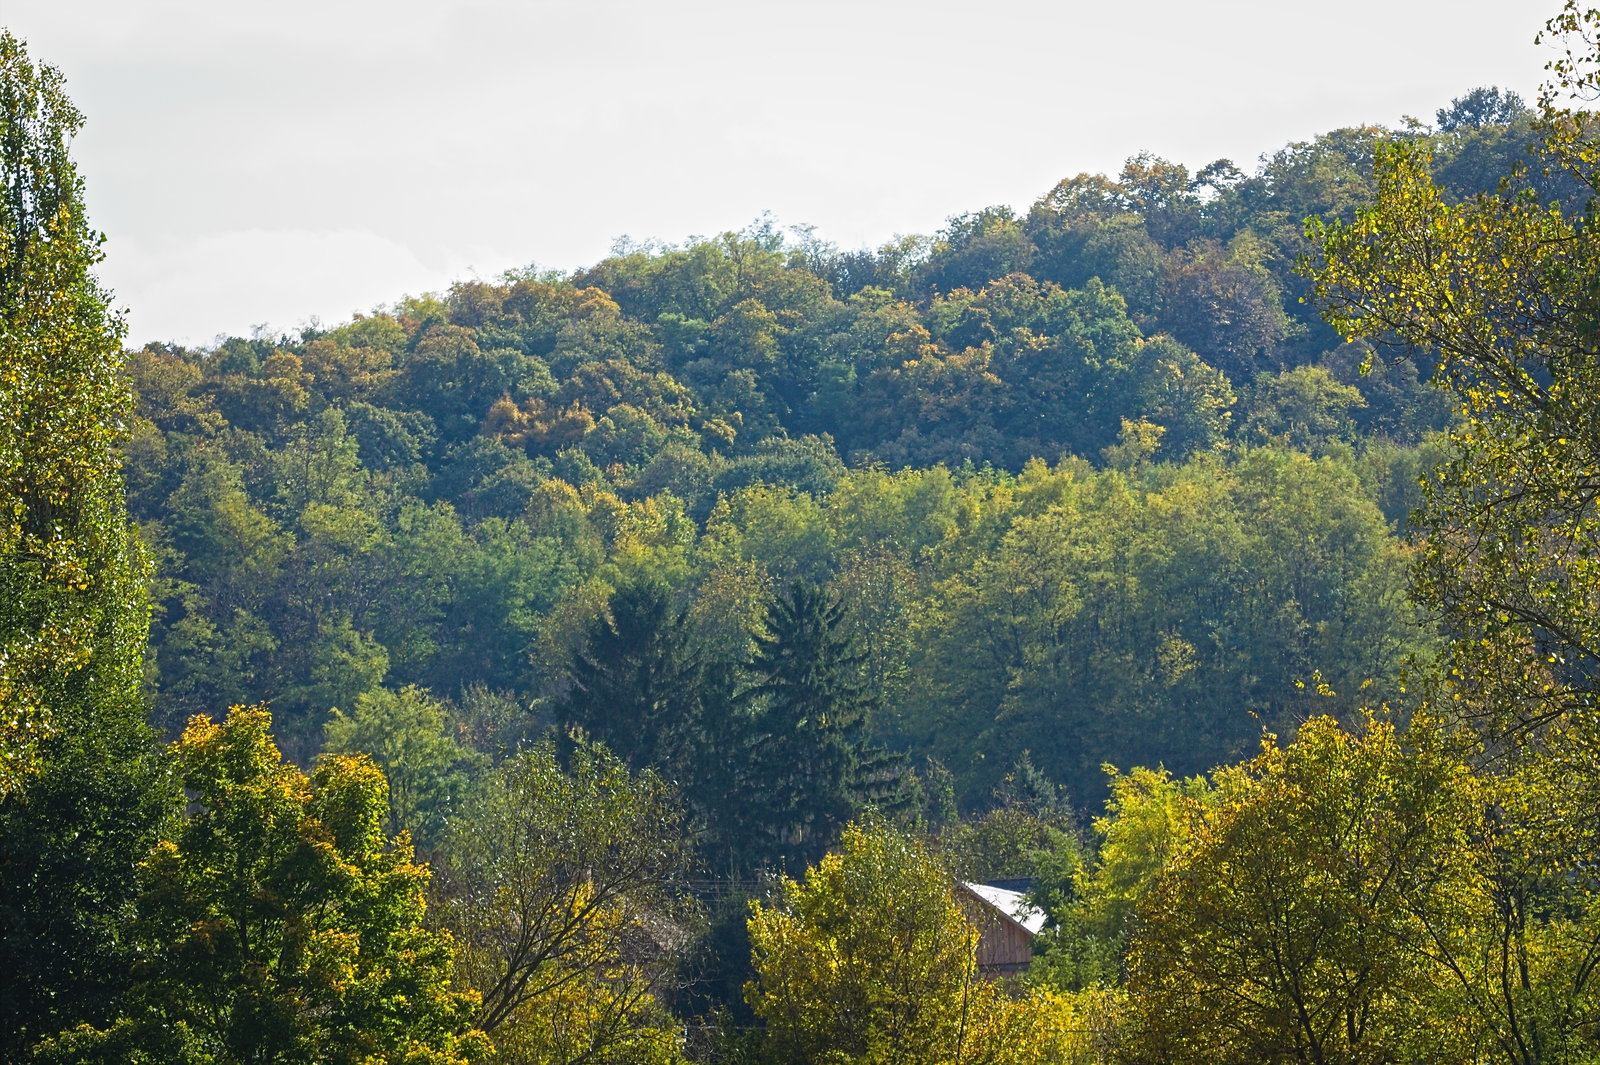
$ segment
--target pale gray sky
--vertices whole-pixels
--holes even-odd
[[[33,58],[59,67],[89,124],[75,145],[94,223],[109,236],[102,277],[129,312],[130,343],[164,338],[202,344],[261,325],[290,330],[316,317],[329,326],[394,299],[531,263],[566,269],[595,262],[619,235],[670,241],[742,227],[769,210],[781,225],[810,224],[843,247],[875,246],[899,233],[932,233],[951,215],[1002,202],[1024,208],[1061,178],[1083,171],[1116,173],[1125,158],[1144,149],[1195,166],[1227,156],[1249,171],[1261,154],[1340,126],[1424,118],[1474,86],[1496,84],[1534,98],[1551,52],[1531,40],[1558,5],[1501,0],[1238,0],[1096,1],[817,0],[779,4],[758,0],[283,0],[253,5],[214,0],[0,0],[0,23],[28,42]]]

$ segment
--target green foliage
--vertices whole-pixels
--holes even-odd
[[[853,825],[843,833],[842,849],[809,868],[803,881],[781,880],[781,898],[771,905],[753,903],[748,925],[756,978],[745,986],[745,996],[766,1026],[766,1051],[772,1060],[811,1063],[932,1063],[936,1065],[1087,1063],[1098,1059],[1095,1032],[1105,1027],[1104,1002],[1037,989],[1013,999],[996,983],[978,977],[976,965],[978,931],[953,896],[949,875],[927,849],[886,827]]]
[[[488,779],[478,800],[452,823],[441,853],[438,899],[442,921],[459,940],[459,972],[483,998],[475,1023],[492,1037],[502,1061],[548,1063],[677,1061],[678,1050],[654,995],[685,937],[671,887],[686,861],[686,838],[669,787],[651,771],[634,775],[602,746],[579,742],[564,770],[551,743],[545,741],[511,757]]]
[[[977,933],[952,898],[950,878],[927,851],[888,829],[852,826],[844,834],[841,852],[824,857],[800,882],[783,880],[781,902],[776,906],[752,905],[750,935],[757,977],[745,992],[766,1028],[781,1061],[809,1062],[962,1060],[963,1011],[980,985],[975,969]]]
[[[797,581],[770,603],[749,667],[752,682],[741,694],[747,738],[743,745],[744,773],[740,808],[734,816],[749,868],[769,862],[795,870],[819,858],[851,818],[870,806],[887,814],[906,804],[904,762],[870,742],[871,694],[861,686],[858,669],[864,657],[844,626],[845,614],[839,599],[820,586]]]
[[[1358,388],[1337,382],[1328,370],[1314,365],[1284,371],[1274,376],[1263,374],[1257,377],[1244,423],[1247,432],[1266,440],[1280,440],[1297,450],[1315,454],[1324,452],[1333,441],[1351,441],[1355,433],[1354,412],[1367,405]]]
[[[170,794],[144,721],[141,657],[149,624],[144,554],[126,519],[118,445],[126,439],[133,410],[119,349],[123,326],[93,275],[102,242],[85,217],[84,190],[68,149],[84,120],[67,97],[60,72],[31,60],[21,40],[0,30],[0,972],[0,1057],[13,1061],[27,1043],[78,1021],[103,1022],[116,993],[129,982],[125,926],[132,893],[132,872],[169,810]]]
[[[270,590],[281,577],[293,546],[293,536],[253,503],[244,486],[242,468],[214,449],[195,449],[189,457],[189,467],[169,499],[169,512],[146,529],[152,538],[159,537],[175,555],[164,567],[160,594],[165,631],[157,649],[157,664],[174,681],[164,688],[160,713],[164,724],[174,727],[218,701],[230,705],[244,704],[261,683],[271,655],[279,646],[265,619],[271,614]]]
[[[760,564],[771,573],[816,581],[826,575],[836,548],[822,502],[807,494],[774,485],[758,484],[724,495],[707,520],[705,548],[720,555],[733,555]]]
[[[1149,423],[1162,429],[1160,457],[1176,460],[1219,449],[1228,437],[1236,395],[1227,377],[1177,341],[1165,336],[1156,336],[1140,344],[1130,367],[1130,385],[1136,396],[1135,410]]]
[[[699,719],[700,667],[688,645],[685,612],[672,604],[670,590],[655,582],[641,581],[622,587],[611,597],[605,613],[593,619],[569,668],[571,688],[558,715],[616,751],[625,762],[637,768],[655,764],[676,771],[687,757]]]
[[[1197,816],[1190,841],[1174,855],[1138,906],[1140,920],[1130,952],[1130,1012],[1139,1019],[1132,1035],[1139,1056],[1174,1062],[1466,1060],[1474,1048],[1475,1027],[1456,1018],[1428,956],[1459,933],[1443,924],[1427,928],[1417,915],[1455,907],[1482,889],[1471,841],[1482,806],[1468,768],[1424,729],[1402,736],[1390,725],[1370,720],[1359,738],[1325,717],[1310,720],[1286,749],[1267,744],[1253,761],[1218,773],[1215,799]]]
[[[1427,547],[1418,569],[1420,594],[1443,610],[1449,632],[1451,699],[1499,731],[1512,732],[1572,714],[1589,721],[1593,569],[1597,524],[1585,485],[1597,463],[1588,398],[1596,387],[1596,363],[1585,352],[1595,315],[1587,278],[1600,261],[1591,227],[1521,192],[1450,205],[1429,178],[1421,150],[1396,147],[1379,157],[1379,200],[1349,225],[1312,228],[1323,254],[1317,288],[1330,303],[1330,320],[1351,334],[1390,337],[1429,351],[1463,404],[1463,418],[1450,440],[1458,456],[1428,484]],[[1549,163],[1593,176],[1585,126],[1570,115],[1555,113],[1544,150]]]
[[[390,833],[406,832],[425,847],[434,844],[468,788],[472,756],[450,735],[450,722],[445,706],[420,689],[408,686],[398,691],[379,689],[360,694],[350,714],[334,709],[325,727],[324,750],[331,755],[367,754],[384,771],[388,784],[389,813],[388,826]]]
[[[1542,101],[1538,127],[1514,93],[1474,89],[1424,127],[1337,129],[1269,155],[1251,175],[1222,159],[1196,172],[1152,154],[1059,183],[1024,215],[999,207],[954,217],[939,234],[851,254],[764,223],[679,247],[630,245],[572,277],[529,270],[412,299],[325,332],[228,340],[205,352],[153,345],[131,358],[137,405],[119,383],[119,324],[89,273],[99,254],[65,146],[81,123],[54,74],[0,39],[0,464],[0,965],[7,1061],[46,1036],[46,1061],[457,1060],[487,1049],[469,995],[448,989],[450,940],[419,925],[423,872],[389,833],[406,829],[441,855],[439,906],[504,1061],[678,1061],[666,970],[687,939],[667,889],[691,847],[662,777],[680,781],[701,859],[719,874],[818,864],[749,924],[760,970],[749,994],[780,1060],[1104,1061],[1119,1024],[1133,1056],[1413,1060],[1494,1055],[1524,1065],[1590,1053],[1594,965],[1595,646],[1594,238],[1581,204],[1597,185],[1592,119]],[[868,809],[911,812],[918,790],[903,753],[940,758],[922,796],[942,824],[941,853],[968,875],[1030,872],[1053,920],[1027,996],[1011,1001],[974,978],[970,933],[929,853],[883,829],[838,829]],[[1459,756],[1373,725],[1359,740],[1318,718],[1294,745],[1204,782],[1149,768],[1115,776],[1091,843],[1066,804],[1103,795],[1103,761],[1199,773],[1320,712],[1355,723],[1367,692],[1429,668],[1432,634],[1405,598],[1406,567],[1445,626],[1442,679],[1426,692],[1479,725],[1492,775],[1463,784]],[[119,440],[158,575],[150,684],[166,727],[210,706],[273,700],[284,746],[315,778],[279,764],[259,712],[193,726],[174,750],[198,808],[133,876],[168,805],[140,720],[141,559],[126,527],[113,447]],[[1547,31],[1575,44],[1554,66],[1559,88],[1595,89],[1594,14],[1571,4]],[[569,761],[532,739],[553,722],[583,729]],[[1372,340],[1342,345],[1299,298],[1314,284],[1340,331]],[[1290,268],[1308,247],[1322,257],[1313,283]],[[725,910],[717,946],[725,959],[739,937]],[[1389,357],[1390,341],[1428,350],[1425,361]],[[1399,538],[1420,503],[1427,536]]]
[[[1071,834],[1072,812],[1061,789],[1034,766],[1027,751],[1021,757],[993,791],[991,809],[981,815],[946,826],[938,841],[941,855],[952,871],[966,880],[977,881],[1034,877],[1041,862],[1051,863],[1058,855],[1043,852],[1061,850],[1061,859],[1076,862],[1077,842]]]
[[[1436,113],[1436,125],[1440,133],[1453,133],[1463,129],[1480,129],[1487,125],[1510,125],[1529,113],[1528,106],[1518,93],[1493,87],[1478,87],[1461,97],[1455,98],[1447,108],[1440,108]]]
[[[960,774],[964,798],[983,797],[1022,750],[1091,801],[1104,759],[1195,771],[1247,750],[1260,723],[1295,713],[1288,683],[1321,668],[1348,708],[1362,681],[1386,679],[1412,640],[1396,583],[1401,551],[1349,523],[1348,490],[1377,495],[1395,530],[1411,505],[1417,443],[1446,420],[1422,373],[1336,346],[1296,300],[1306,285],[1289,271],[1307,210],[1349,214],[1371,187],[1370,152],[1389,132],[1341,130],[1283,150],[1250,176],[1222,160],[1197,172],[1147,154],[1115,177],[1066,180],[1023,217],[1000,208],[954,219],[942,236],[855,254],[761,225],[681,246],[630,246],[573,277],[516,274],[401,303],[325,333],[225,341],[210,353],[155,346],[137,357],[141,420],[128,452],[137,505],[162,560],[154,683],[165,725],[219,703],[272,699],[286,750],[312,758],[330,706],[350,709],[363,690],[418,685],[445,697],[477,682],[563,718],[602,597],[640,582],[663,582],[690,625],[706,691],[684,696],[676,751],[633,751],[656,740],[628,707],[579,715],[635,764],[697,765],[696,817],[714,791],[689,721],[746,680],[755,586],[798,579],[834,587],[865,658],[851,672],[880,705],[870,738],[931,749]],[[1323,505],[1249,445],[1309,448],[1361,477]],[[1429,141],[1478,167],[1499,149],[1457,130]],[[1069,506],[1060,480],[1027,472],[1039,457],[1094,485]],[[1274,512],[1277,492],[1295,493],[1305,520]],[[707,727],[735,745],[740,713]],[[1471,136],[1512,135],[1491,121]]]
[[[1308,266],[1339,330],[1425,354],[1459,405],[1449,460],[1428,479],[1421,519],[1428,538],[1414,571],[1418,597],[1441,615],[1447,638],[1430,691],[1438,703],[1483,740],[1490,810],[1480,860],[1488,884],[1470,905],[1427,915],[1438,957],[1496,1057],[1517,1062],[1575,1060],[1594,1055],[1592,962],[1598,937],[1590,861],[1595,843],[1588,820],[1570,813],[1589,804],[1597,730],[1594,642],[1597,524],[1591,485],[1599,458],[1593,428],[1596,245],[1591,206],[1579,211],[1546,194],[1552,175],[1589,199],[1600,171],[1592,114],[1564,108],[1562,96],[1593,97],[1600,12],[1569,2],[1544,30],[1565,52],[1549,66],[1555,77],[1542,98],[1529,170],[1511,170],[1495,194],[1460,201],[1432,179],[1425,146],[1396,147],[1379,154],[1377,200],[1349,221],[1309,227],[1320,256]],[[1472,142],[1474,112],[1501,102],[1486,95],[1463,103],[1454,137]]]
[[[1475,1034],[1486,1057],[1510,1063],[1581,1061],[1600,1049],[1594,1022],[1600,998],[1592,964],[1600,947],[1599,887],[1590,860],[1594,840],[1584,812],[1593,804],[1591,755],[1568,750],[1550,757],[1523,758],[1513,769],[1482,775],[1474,783],[1478,805],[1468,839],[1475,884],[1443,897],[1427,895],[1405,915],[1420,927],[1416,948],[1432,964],[1438,1000],[1450,1013],[1450,1023]]]
[[[1119,988],[1126,978],[1126,953],[1136,924],[1134,913],[1157,879],[1190,842],[1194,824],[1213,795],[1208,781],[1201,776],[1179,781],[1162,769],[1137,768],[1124,775],[1107,766],[1111,787],[1104,814],[1093,821],[1093,844],[1087,847],[1074,835],[1055,827],[1046,833],[1032,852],[1035,881],[1030,891],[1031,900],[1047,914],[1049,921],[1035,941],[1035,958],[1028,974],[1029,984],[1073,991]]]
[[[408,844],[385,835],[388,806],[384,775],[369,760],[336,756],[324,758],[310,777],[283,763],[267,731],[271,719],[263,709],[235,708],[221,725],[197,716],[170,752],[194,807],[173,838],[159,844],[140,868],[138,983],[129,996],[123,1019],[100,1036],[79,1030],[44,1051],[44,1060],[72,1060],[99,1039],[108,1054],[125,1045],[152,1048],[151,1061],[265,1062],[464,1062],[481,1050],[481,1036],[464,1032],[477,999],[449,986],[452,949],[449,937],[422,927],[427,869],[412,863]]]
[[[124,517],[117,447],[131,411],[118,347],[123,328],[90,271],[99,260],[101,237],[87,225],[81,184],[68,150],[84,119],[67,97],[58,71],[32,63],[21,40],[0,33],[0,142],[5,146],[0,181],[0,421],[0,701],[0,797],[15,791],[38,763],[40,742],[59,729],[81,727],[135,698],[145,619],[138,588],[142,563]]]
[[[72,724],[47,741],[43,767],[0,806],[0,960],[7,978],[0,980],[0,1007],[9,1021],[0,1031],[0,1055],[15,1061],[29,1043],[77,1023],[106,1024],[114,1015],[115,1001],[131,985],[138,945],[129,931],[136,893],[135,870],[180,802],[166,768],[155,759],[148,732],[128,717],[85,722],[73,715]]]
[[[654,765],[681,783],[704,860],[720,871],[817,860],[843,822],[866,808],[913,804],[900,752],[936,756],[952,770],[949,791],[977,810],[1023,754],[1085,804],[1104,794],[1103,761],[1196,773],[1249,750],[1261,731],[1324,709],[1351,716],[1369,686],[1394,683],[1402,660],[1431,646],[1404,596],[1404,569],[1416,552],[1398,537],[1445,409],[1411,364],[1344,348],[1296,302],[1307,285],[1290,271],[1308,211],[1349,219],[1373,187],[1372,150],[1398,135],[1366,127],[1287,146],[1250,175],[1222,160],[1197,172],[1148,154],[1115,176],[1065,180],[1024,215],[997,208],[953,219],[940,236],[852,254],[760,225],[678,247],[630,246],[575,276],[521,273],[403,302],[322,334],[226,341],[208,353],[153,346],[134,360],[141,399],[127,461],[148,540],[161,561],[154,677],[163,724],[219,703],[273,700],[285,749],[307,763],[321,745],[371,748],[391,772],[395,823],[436,838],[469,772],[422,689],[445,699],[478,685],[462,724],[492,757],[509,758],[550,722],[579,725],[636,768]],[[1126,922],[1090,915],[1095,856],[1072,857],[1067,815],[1007,800],[946,840],[968,868],[1017,871],[1055,849],[1062,927],[1095,946],[1064,987],[1114,980]],[[1494,108],[1432,136],[1450,203],[1467,196],[1517,135]],[[810,607],[772,589],[805,581]],[[1294,686],[1320,673],[1332,697]]]
[[[928,744],[967,780],[968,798],[982,794],[1024,749],[1076,798],[1099,792],[1101,763],[1113,757],[1195,773],[1247,751],[1265,721],[1289,720],[1302,711],[1294,682],[1322,670],[1345,712],[1355,709],[1365,683],[1394,679],[1406,652],[1426,648],[1403,603],[1405,551],[1389,538],[1388,527],[1352,471],[1331,456],[1319,461],[1275,449],[1242,452],[1231,465],[1198,461],[1179,466],[1152,466],[1131,481],[1119,471],[1095,474],[1067,464],[1053,471],[1038,465],[986,502],[986,520],[946,546],[951,564],[918,609],[904,729],[911,738]]]

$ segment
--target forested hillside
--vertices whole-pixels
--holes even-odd
[[[1320,671],[1347,712],[1367,681],[1391,687],[1403,659],[1429,647],[1428,628],[1404,601],[1405,521],[1452,404],[1426,381],[1431,365],[1340,340],[1303,299],[1304,217],[1346,218],[1371,194],[1374,145],[1423,144],[1451,199],[1487,190],[1526,153],[1533,113],[1512,95],[1479,89],[1441,110],[1436,128],[1340,130],[1282,149],[1249,175],[1223,160],[1195,173],[1150,155],[1135,156],[1116,179],[1081,174],[1046,192],[1024,216],[998,207],[956,217],[937,235],[852,254],[761,225],[681,247],[629,247],[570,278],[530,272],[414,298],[333,329],[227,341],[208,351],[147,347],[131,361],[140,408],[127,463],[131,507],[158,561],[153,689],[166,728],[222,705],[271,700],[279,733],[302,760],[318,749],[332,708],[354,714],[361,698],[414,685],[455,703],[459,727],[481,730],[511,702],[520,728],[567,724],[580,650],[602,636],[612,595],[645,582],[664,599],[634,638],[671,644],[633,649],[686,686],[661,725],[681,750],[639,750],[637,759],[701,780],[728,754],[709,739],[711,705],[740,702],[765,614],[795,581],[825,587],[856,650],[838,669],[862,709],[864,735],[903,753],[921,777],[931,756],[953,773],[964,802],[978,801],[1023,754],[1082,803],[1099,802],[1102,761],[1197,772],[1249,750],[1262,729],[1304,716],[1303,683]],[[584,724],[612,744],[640,724],[611,709]],[[1578,195],[1570,179],[1540,178],[1540,195]],[[759,699],[730,718],[754,728]]]
[[[630,245],[570,276],[530,269],[396,302],[333,328],[123,352],[68,145],[82,123],[57,74],[0,32],[0,789],[0,1060],[36,1065],[299,1063],[871,1065],[1580,1062],[1600,1054],[1600,884],[1595,877],[1597,480],[1597,144],[1592,114],[1566,105],[1600,92],[1600,13],[1568,5],[1545,36],[1566,46],[1536,107],[1498,89],[1473,89],[1425,123],[1332,131],[1241,168],[1133,156],[1119,175],[1064,179],[1023,213],[997,206],[952,218],[942,232],[852,253],[765,223],[681,246]],[[996,920],[958,880],[1013,880],[1027,891],[1031,963],[979,967]]]

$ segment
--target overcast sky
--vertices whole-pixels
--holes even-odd
[[[935,232],[949,216],[1000,202],[1024,208],[1065,175],[1119,171],[1123,159],[1144,149],[1195,167],[1226,156],[1250,171],[1261,154],[1340,126],[1424,118],[1476,85],[1502,85],[1533,101],[1551,52],[1531,40],[1558,5],[1514,0],[1137,0],[1133,2],[889,0],[574,0],[274,0],[0,0],[0,23],[28,42],[33,58],[59,67],[89,123],[75,145],[93,221],[109,238],[101,276],[128,312],[131,344],[160,339],[207,345],[219,335],[338,322],[401,297],[531,264],[568,270],[597,261],[620,235],[671,241],[743,227],[767,211],[783,226],[809,224],[842,247],[875,246],[897,234]]]

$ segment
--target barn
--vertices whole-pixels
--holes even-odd
[[[1045,913],[1028,903],[1024,892],[1000,886],[961,881],[957,885],[957,900],[979,931],[977,961],[980,974],[995,979],[1017,976],[1026,971],[1031,961],[1033,939],[1042,929],[1047,919]]]

